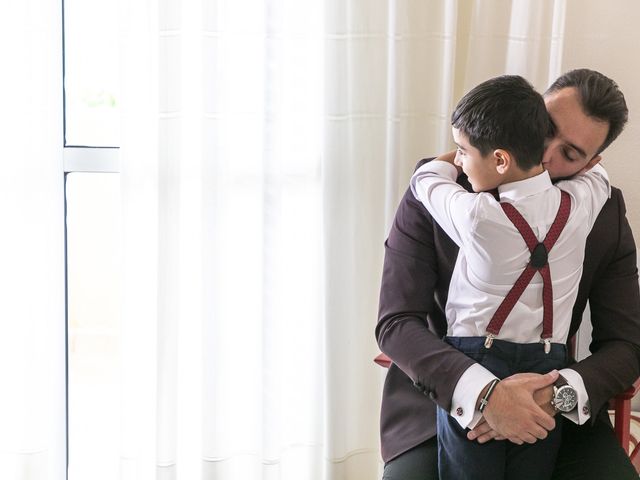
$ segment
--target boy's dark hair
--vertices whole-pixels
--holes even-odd
[[[597,151],[596,155],[600,153],[612,143],[621,133],[628,119],[628,110],[623,93],[619,89],[618,85],[612,80],[599,72],[588,69],[575,69],[560,76],[546,91],[545,95],[553,93],[564,88],[575,87],[578,92],[581,105],[585,114],[598,120],[609,124],[609,130],[604,142]]]
[[[541,163],[544,149],[544,141],[551,125],[542,96],[522,77],[514,75],[504,75],[483,82],[464,95],[454,110],[451,120],[452,126],[458,129],[467,136],[471,145],[478,149],[483,156],[495,149],[504,149],[513,155],[518,166],[523,170],[527,170]]]

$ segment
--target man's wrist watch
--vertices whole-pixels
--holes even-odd
[[[570,412],[576,408],[578,402],[578,398],[576,389],[570,385],[568,383],[566,379],[560,375],[554,384],[553,389],[553,397],[551,403],[556,410],[557,411],[565,413]]]

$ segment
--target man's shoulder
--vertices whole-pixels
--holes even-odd
[[[623,196],[622,191],[618,188],[614,186],[611,186],[611,197],[609,200],[611,201],[612,199],[616,201],[620,201],[623,200]]]
[[[625,214],[626,207],[625,207],[623,195],[622,191],[618,187],[611,186],[610,192],[611,192],[610,196],[605,203],[600,213],[600,216],[605,215],[605,216],[612,215],[620,216]]]
[[[626,222],[625,217],[626,211],[622,191],[618,188],[611,186],[611,195],[604,204],[595,221],[590,234],[588,238],[603,238],[612,239],[617,238],[621,225]]]

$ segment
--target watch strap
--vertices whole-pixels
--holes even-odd
[[[553,386],[559,388],[565,385],[569,385],[569,384],[565,377],[564,377],[560,374],[557,379],[554,383]]]

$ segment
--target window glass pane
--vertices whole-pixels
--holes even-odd
[[[72,173],[67,176],[66,194],[67,198],[68,293],[68,324],[69,480],[112,480],[119,477],[120,399],[120,309],[119,295],[120,275],[120,187],[118,174]]]
[[[65,102],[66,146],[119,146],[119,138],[118,85],[119,87],[117,2],[105,0],[64,0],[65,64]]]

